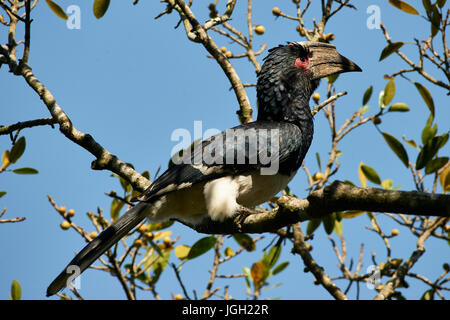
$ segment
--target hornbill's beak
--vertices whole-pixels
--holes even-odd
[[[335,74],[347,72],[359,72],[363,70],[353,62],[338,53],[335,46],[330,44],[318,42],[300,42],[304,47],[308,48],[312,55],[310,58],[309,69],[312,73],[312,80],[318,79]]]

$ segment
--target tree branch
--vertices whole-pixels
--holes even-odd
[[[345,294],[331,281],[330,277],[326,274],[324,270],[313,258],[309,252],[308,248],[306,245],[304,236],[299,223],[298,223],[293,226],[294,236],[294,247],[293,249],[294,253],[298,253],[302,258],[306,268],[314,275],[316,279],[335,299],[340,300],[348,300]]]
[[[52,126],[58,122],[54,119],[49,117],[50,118],[45,118],[20,122],[7,126],[0,126],[0,135],[6,135],[11,133],[17,130],[20,130],[25,128],[29,128],[37,126],[50,125]]]
[[[215,279],[216,279],[218,267],[219,267],[220,262],[219,257],[220,259],[220,250],[222,246],[224,241],[224,237],[223,236],[219,236],[214,248],[215,256],[214,254],[213,266],[210,272],[210,278],[208,282],[204,293],[201,299],[201,300],[205,300],[209,298],[211,295],[211,290]]]
[[[24,221],[27,218],[23,217],[20,217],[22,218],[16,217],[18,218],[6,219],[0,220],[0,223],[12,223]],[[4,208],[0,213],[0,218],[5,214],[6,210],[6,208]]]
[[[241,122],[246,123],[252,121],[252,109],[245,89],[236,71],[233,66],[217,46],[213,40],[207,33],[207,29],[198,22],[188,5],[182,0],[167,0],[168,2],[179,14],[184,23],[188,37],[192,41],[201,43],[205,48],[214,58],[220,66],[229,80],[233,88],[240,107],[238,114]]]
[[[176,276],[179,283],[182,288],[184,294],[187,300],[192,300],[189,296],[184,285],[180,276],[179,271],[174,263],[172,263],[170,264],[174,271]]]
[[[417,65],[412,61],[402,52],[398,50],[397,49],[396,53],[399,57],[403,59],[411,68],[419,73],[423,77],[430,82],[436,85],[444,88],[448,90],[450,90],[450,85],[443,82],[434,78],[430,75],[424,70],[423,65]],[[385,26],[381,23],[380,26],[384,35],[385,38],[388,43],[391,43],[391,39],[389,35]],[[419,58],[421,59],[424,57],[422,56]]]
[[[81,146],[97,158],[92,163],[91,168],[95,170],[109,170],[117,174],[131,183],[136,190],[142,191],[151,184],[148,180],[137,172],[130,166],[117,158],[100,145],[91,135],[84,133],[76,129],[69,118],[57,103],[49,90],[37,79],[28,65],[24,64],[19,69],[20,75],[24,77],[29,86],[36,92],[47,107],[53,118],[59,124],[61,132],[70,140]]]
[[[25,17],[25,30],[24,41],[25,39],[24,50],[23,55],[21,63],[25,63],[26,64],[28,63],[30,48],[30,42],[31,24],[32,20],[30,18],[31,13],[30,2],[32,0],[25,0],[25,12],[26,10]]]
[[[390,297],[394,294],[396,288],[402,285],[404,278],[408,272],[425,252],[425,248],[424,243],[432,233],[435,230],[440,226],[445,225],[448,219],[444,218],[436,218],[433,224],[429,228],[422,232],[421,236],[417,239],[417,248],[412,254],[395,272],[392,277],[379,293],[374,297],[374,300],[382,300],[386,299]]]
[[[450,195],[434,194],[412,191],[394,191],[375,188],[360,188],[338,181],[336,181],[330,185],[322,189],[311,192],[307,199],[300,199],[295,197],[285,196],[278,199],[277,203],[279,207],[272,210],[253,215],[246,218],[239,229],[239,222],[237,217],[221,222],[217,222],[207,219],[198,225],[184,224],[194,229],[198,232],[210,234],[230,234],[242,232],[249,233],[257,233],[272,232],[288,225],[317,218],[321,218],[333,212],[349,210],[355,210],[375,212],[387,212],[407,214],[412,215],[450,217]]]
[[[332,96],[316,106],[312,109],[312,114],[313,116],[319,112],[319,111],[330,103],[336,100],[340,97],[345,95],[348,93],[345,91],[341,92],[340,92]]]

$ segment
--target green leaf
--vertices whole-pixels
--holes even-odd
[[[372,95],[373,90],[373,86],[371,85],[365,92],[363,96],[362,104],[363,106],[367,104],[370,99]]]
[[[250,289],[250,282],[252,282],[253,281],[251,277],[251,273],[249,268],[247,267],[243,267],[242,269],[245,276],[246,285],[247,289]]]
[[[366,211],[352,210],[346,210],[348,211],[341,212],[341,217],[347,219],[351,219],[359,216],[365,212]]]
[[[110,0],[95,0],[94,3],[93,8],[93,12],[96,18],[99,19],[105,14],[109,6],[110,2]]]
[[[281,263],[273,269],[272,274],[273,275],[275,275],[283,271],[289,264],[289,262],[287,261]]]
[[[13,280],[11,286],[11,290],[10,297],[11,295],[11,300],[20,300],[21,298],[21,288],[20,284],[17,280]]]
[[[381,61],[389,56],[393,53],[399,50],[404,44],[403,42],[391,42],[393,43],[389,43],[382,51],[380,56],[379,61]]]
[[[422,131],[421,138],[423,145],[427,144],[427,142],[435,136],[437,131],[437,124],[436,124],[432,127],[431,127],[433,120],[433,115],[430,114],[430,115],[423,130]]]
[[[119,214],[125,203],[122,201],[115,198],[112,201],[110,208],[110,214],[112,221],[116,221],[119,216]]]
[[[391,106],[388,110],[388,112],[406,112],[410,110],[410,109],[407,104],[403,103],[395,103],[391,105]]]
[[[281,248],[282,248],[280,244],[275,244],[266,255],[265,251],[262,260],[262,261],[267,268],[270,269],[276,264],[278,260],[281,253]]]
[[[327,234],[331,234],[333,231],[335,225],[336,219],[336,215],[335,213],[331,213],[323,218],[323,222],[324,228]]]
[[[46,0],[47,5],[48,5],[53,12],[59,17],[64,20],[68,20],[68,16],[67,15],[64,11],[58,4],[51,0]]]
[[[385,180],[381,183],[381,185],[382,187],[387,190],[391,190],[393,186],[393,180],[391,179],[387,179]]]
[[[356,186],[355,185],[352,181],[348,180],[344,180],[343,182],[352,186]]]
[[[148,229],[148,230],[152,232],[161,230],[169,227],[174,224],[174,220],[167,220],[169,221],[165,221],[153,224],[149,224]]]
[[[157,170],[154,176],[155,181],[156,179],[157,178],[159,173],[161,169],[161,165],[160,165]],[[149,178],[150,180],[150,176],[149,174]]]
[[[401,292],[395,291],[392,296],[394,298],[397,300],[406,300],[406,298],[400,293]]]
[[[0,198],[7,194],[7,192],[5,191],[0,191]]]
[[[343,230],[343,224],[342,220],[340,221],[337,219],[336,219],[333,230],[337,235],[342,236]]]
[[[322,221],[322,219],[312,219],[308,222],[307,229],[307,235],[311,235],[320,225]]]
[[[425,167],[431,159],[435,156],[437,152],[448,140],[449,135],[448,133],[443,135],[434,137],[426,143],[420,152],[416,160],[416,170],[419,170]]]
[[[187,259],[193,259],[207,252],[214,247],[215,244],[217,240],[217,238],[213,236],[209,236],[200,239],[192,246],[187,257]]]
[[[170,236],[172,233],[172,231],[168,230],[166,231],[158,232],[153,235],[153,239],[155,240],[159,239],[163,239],[167,237],[171,237]]]
[[[336,74],[328,76],[327,75],[326,79],[329,84],[333,84],[337,79],[339,75],[340,74]]]
[[[416,170],[419,170],[425,167],[428,161],[431,160],[432,156],[429,156],[427,153],[425,148],[423,148],[419,153],[417,158],[416,161]]]
[[[121,177],[118,179],[120,179],[120,183],[122,187],[126,194],[127,193],[132,190],[132,188],[130,183]]]
[[[426,87],[421,84],[417,82],[414,83],[422,98],[426,104],[430,111],[434,119],[435,113],[435,107],[434,102],[432,96]]]
[[[406,151],[401,142],[391,135],[387,133],[383,132],[382,133],[382,134],[386,142],[389,146],[391,149],[403,163],[408,169],[409,166],[409,160],[408,155]]]
[[[157,254],[158,254],[162,256],[164,254],[160,247],[152,240],[154,239],[149,239],[148,244],[150,244],[150,246],[147,250],[147,253],[149,253],[152,248]],[[147,266],[150,261],[148,261],[144,264]]]
[[[362,187],[366,187],[367,185],[367,179],[365,175],[362,170],[362,166],[365,164],[362,162],[361,162],[358,167],[358,176]]]
[[[440,157],[430,160],[426,166],[425,170],[425,174],[429,174],[433,173],[437,171],[445,165],[449,160],[449,158],[447,157]]]
[[[444,134],[438,137],[438,149],[439,149],[443,148],[449,139],[449,133],[445,133],[447,134]]]
[[[5,150],[2,155],[2,164],[0,170],[1,171],[7,168],[11,163],[9,157],[10,152],[9,150]]]
[[[436,2],[438,6],[442,9],[446,2],[446,0],[437,0]]]
[[[36,174],[40,173],[36,169],[28,167],[23,167],[25,168],[20,168],[13,170],[14,173],[19,174]]]
[[[169,250],[162,253],[163,254],[158,254],[159,256],[151,266],[151,270],[153,270],[153,274],[151,279],[151,283],[153,284],[157,282],[159,280],[160,276],[168,264],[170,258],[170,254],[171,250]],[[148,262],[153,261],[155,260],[153,259],[149,259]]]
[[[378,104],[381,109],[385,108],[384,101],[384,90],[381,90],[378,97]]]
[[[358,114],[361,116],[368,112],[370,110],[370,106],[366,105],[358,109]]]
[[[433,6],[432,9],[432,13],[430,18],[431,26],[431,36],[434,37],[438,32],[440,27],[441,19],[442,18],[440,13],[436,7],[437,6]]]
[[[394,79],[390,79],[386,85],[384,91],[383,104],[386,106],[390,103],[395,95],[395,91],[396,91]]]
[[[233,237],[237,243],[247,251],[251,252],[256,250],[256,246],[254,241],[249,235],[245,234],[233,234]]]
[[[150,174],[148,170],[147,170],[145,171],[141,174],[141,175],[147,179],[150,180]]]
[[[426,292],[422,295],[421,300],[434,300],[434,290],[432,289],[428,289],[430,290],[424,291]]]
[[[450,167],[447,167],[447,168],[442,171],[444,172],[441,172],[439,180],[442,188],[442,192],[445,193],[449,191],[450,191]],[[450,237],[450,230],[448,233]],[[450,244],[450,241],[449,242]]]
[[[404,142],[411,146],[412,147],[417,149],[418,148],[416,142],[412,139],[408,140],[407,141],[405,137],[403,137]]]
[[[419,13],[415,8],[406,2],[399,0],[389,0],[389,3],[400,10],[404,11],[403,12],[415,15],[418,15]]]
[[[381,184],[381,180],[379,176],[375,170],[369,166],[363,164],[361,167],[361,169],[365,177],[370,181],[376,184]]]
[[[11,163],[15,163],[23,154],[25,150],[26,144],[25,137],[20,137],[22,138],[18,139],[12,148],[9,154],[9,159]]]
[[[423,6],[426,11],[428,16],[430,16],[431,12],[432,12],[432,8],[431,1],[429,0],[422,0]]]

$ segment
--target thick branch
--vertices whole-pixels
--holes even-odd
[[[36,78],[31,69],[24,63],[20,69],[20,73],[24,78],[28,84],[40,97],[46,106],[52,116],[60,126],[60,131],[69,139],[82,147],[94,155],[97,159],[93,161],[91,167],[95,170],[102,170],[107,169],[117,174],[130,182],[135,189],[142,191],[150,184],[147,179],[135,171],[132,167],[120,160],[115,156],[110,153],[97,142],[91,135],[83,133],[75,128],[69,118],[57,103],[49,90]]]
[[[313,273],[316,279],[335,299],[340,300],[348,300],[345,294],[332,282],[330,278],[325,272],[323,268],[314,260],[309,251],[306,245],[305,239],[299,224],[295,224],[293,229],[294,233],[294,246],[293,251],[301,256],[304,263],[308,270]]]
[[[238,218],[230,219],[224,222],[216,222],[208,220],[196,226],[188,225],[199,232],[213,234],[229,234],[241,232],[252,233],[272,232],[291,224],[316,218],[321,218],[333,212],[349,210],[355,210],[375,212],[387,212],[413,215],[450,217],[450,195],[434,194],[412,191],[393,191],[376,188],[359,188],[336,180],[332,185],[319,190],[311,192],[307,199],[285,196],[279,198],[278,203],[279,207],[273,210],[248,216],[239,229]]]

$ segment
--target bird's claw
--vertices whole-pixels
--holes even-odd
[[[239,213],[235,219],[235,222],[237,225],[239,232],[242,232],[242,226],[246,219],[246,218],[250,216],[251,215],[256,214],[258,213],[254,210],[247,208],[243,206],[240,206],[238,210]]]

